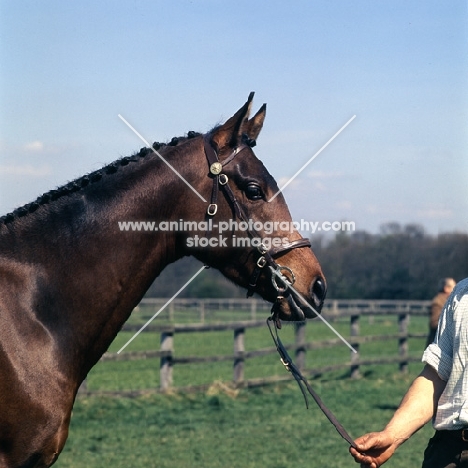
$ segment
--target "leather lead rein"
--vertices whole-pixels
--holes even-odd
[[[306,389],[313,398],[319,407],[341,436],[345,440],[353,447],[357,448],[353,440],[333,414],[326,406],[295,365],[287,352],[278,335],[277,329],[280,325],[278,317],[273,313],[267,320],[269,330],[283,364],[291,373],[298,384],[304,397],[307,409],[309,407]],[[213,185],[210,204],[207,210],[207,216],[214,216],[217,211],[217,201],[220,185],[235,215],[245,221],[246,217],[236,199],[229,185],[227,176],[222,173],[223,166],[227,164],[241,151],[248,146],[243,144],[233,149],[230,155],[221,164],[209,137],[205,137],[204,145],[210,173],[213,178]],[[287,278],[281,279],[286,283],[284,288],[277,284],[274,276],[272,276],[273,285],[277,289],[278,295],[277,300],[284,300],[283,294],[288,288],[287,284],[294,284],[294,274],[289,268],[281,266],[273,259],[296,248],[310,247],[310,240],[302,238],[294,241],[287,245],[267,250],[262,242],[257,250],[260,255],[250,279],[247,296],[252,296],[258,279],[263,271],[265,266],[269,265],[272,269],[280,273],[283,270],[287,270],[292,276],[291,281]],[[253,238],[260,238],[259,234],[249,230],[249,235]],[[272,330],[270,322],[274,322],[275,334]]]
[[[281,362],[292,375],[298,384],[304,397],[305,403],[308,410],[309,407],[307,395],[304,386],[315,401],[318,406],[343,439],[349,443],[353,447],[357,449],[356,445],[351,437],[335,416],[327,407],[323,402],[320,397],[310,385],[297,367],[293,362],[287,351],[279,338],[276,325],[274,325],[275,329],[275,333],[273,333],[271,326],[271,322],[276,323],[272,315],[267,320],[267,325],[280,357]]]

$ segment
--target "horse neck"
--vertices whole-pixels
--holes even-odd
[[[135,163],[133,171],[129,165],[119,174],[104,176],[102,180],[63,200],[27,216],[10,228],[4,236],[6,249],[0,247],[0,258],[4,255],[17,264],[32,265],[28,270],[29,287],[34,291],[27,313],[33,315],[33,320],[42,324],[51,334],[60,333],[59,341],[65,344],[59,352],[64,356],[68,353],[79,368],[74,368],[79,377],[83,377],[105,351],[153,281],[167,265],[184,255],[173,232],[162,233],[121,231],[118,222],[133,220],[158,221],[176,219],[181,215],[174,210],[184,203],[178,203],[174,191],[168,189],[176,176],[153,156],[151,160]]]

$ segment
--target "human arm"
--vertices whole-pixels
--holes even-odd
[[[361,463],[361,467],[378,468],[390,458],[397,448],[401,445],[430,420],[436,412],[438,401],[447,383],[442,380],[431,366],[426,364],[422,372],[413,382],[403,399],[399,407],[392,418],[383,431],[366,434],[355,441],[358,450],[351,447],[350,452],[357,463]]]

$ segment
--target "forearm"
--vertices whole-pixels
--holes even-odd
[[[435,413],[438,401],[445,387],[446,383],[439,378],[435,370],[427,364],[424,369],[410,387],[394,415],[383,431],[367,434],[355,440],[356,448],[350,447],[350,453],[358,464],[372,468],[378,468],[390,458],[398,447],[429,421]]]
[[[440,379],[436,371],[431,366],[426,365],[420,375],[416,378],[403,399],[398,409],[384,431],[391,435],[394,440],[395,445],[399,446],[428,422],[435,414],[439,398],[445,388],[446,382]]]

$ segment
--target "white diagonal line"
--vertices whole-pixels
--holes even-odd
[[[152,146],[121,114],[118,114],[118,117],[138,136],[145,144],[148,147],[172,170],[199,198],[207,204],[207,201],[187,180],[157,151]]]
[[[184,289],[205,269],[208,267],[204,265],[204,266],[193,275],[174,295],[154,314],[132,337],[116,354],[120,354],[139,334],[159,315],[180,293]]]
[[[315,310],[316,309],[309,304],[306,300],[289,282],[287,278],[283,275],[276,269],[270,266],[270,269],[273,275],[277,276],[286,286],[294,292],[303,303],[305,305],[309,307],[314,312],[316,316],[324,322],[341,340],[345,344],[355,353],[357,353],[356,349],[352,347],[352,346],[333,326],[320,314]]]
[[[324,149],[356,118],[355,114],[351,119],[349,119],[347,123],[340,128],[327,142],[291,177],[267,202],[271,202],[275,198],[305,169]]]

